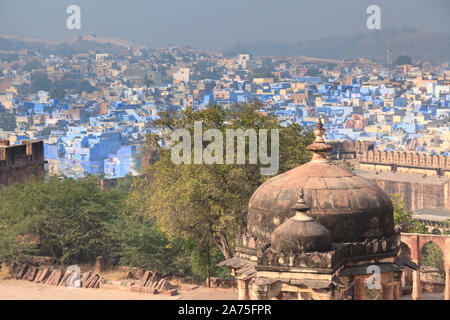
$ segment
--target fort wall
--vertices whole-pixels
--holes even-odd
[[[332,141],[333,150],[329,153],[329,157],[334,160],[356,160],[358,169],[367,170],[375,174],[363,174],[363,176],[376,182],[388,195],[395,194],[400,194],[406,205],[409,210],[413,210],[425,208],[445,208],[450,209],[450,174],[450,157],[442,155],[430,155],[426,153],[402,151],[385,151],[377,150],[371,142],[365,141]],[[411,174],[416,175],[416,177],[411,176]],[[426,177],[430,177],[430,181]],[[438,180],[431,179],[433,177]]]
[[[9,141],[2,140],[0,143],[0,185],[4,185],[8,186],[18,182],[23,182],[32,176],[37,177],[43,177],[45,173],[44,164],[44,154],[43,141],[26,141],[22,144],[9,146]]]
[[[329,154],[330,158],[334,160],[346,160],[354,159],[358,160],[361,169],[377,171],[385,171],[432,175],[450,177],[450,157],[443,155],[432,155],[420,152],[396,151],[384,151],[376,149],[371,141],[333,141],[329,143],[333,146],[333,150]]]
[[[388,195],[395,194],[400,194],[406,205],[409,210],[415,210],[425,208],[445,208],[450,209],[450,202],[449,181],[441,184],[434,184],[416,183],[401,181],[396,181],[377,179],[376,182]]]
[[[426,153],[397,151],[383,151],[375,149],[373,150],[367,150],[356,154],[361,169],[366,169],[370,170],[400,172],[450,177],[450,157],[443,155],[430,155]]]

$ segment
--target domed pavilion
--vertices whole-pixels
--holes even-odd
[[[324,139],[325,130],[319,118],[315,132],[315,141],[306,148],[314,153],[311,161],[268,180],[257,189],[249,201],[247,228],[239,232],[236,242],[234,257],[218,264],[220,266],[229,266],[238,283],[239,299],[283,299],[283,293],[303,299],[337,300],[342,299],[399,299],[401,272],[406,262],[399,257],[400,235],[394,228],[392,201],[377,185],[329,161],[326,154],[333,148]]]

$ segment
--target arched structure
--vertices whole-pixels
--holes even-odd
[[[420,269],[422,250],[425,244],[432,241],[439,246],[443,254],[445,273],[445,292],[444,296],[445,300],[450,300],[450,235],[417,234],[413,233],[401,233],[401,242],[405,243],[409,248],[411,252],[411,260],[419,266],[418,270],[413,270],[413,283],[412,298],[416,300],[420,299],[421,295]]]

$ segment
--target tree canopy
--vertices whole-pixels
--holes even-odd
[[[147,139],[146,149],[158,151],[158,161],[142,170],[143,176],[135,181],[132,187],[130,201],[136,208],[137,212],[155,220],[160,229],[166,233],[170,239],[181,238],[189,243],[193,259],[198,262],[203,259],[199,265],[204,266],[204,272],[208,275],[208,268],[215,263],[214,259],[220,259],[221,255],[216,252],[217,247],[226,259],[232,256],[235,236],[238,228],[246,225],[246,214],[249,199],[258,186],[270,177],[261,174],[260,169],[261,164],[249,164],[247,152],[245,164],[186,164],[176,165],[171,160],[171,150],[160,148],[158,142],[160,138],[151,134]],[[155,125],[165,133],[166,140],[175,128],[183,128],[194,134],[194,121],[202,121],[204,133],[207,129],[215,128],[226,135],[226,129],[256,129],[279,130],[280,173],[310,160],[311,155],[305,148],[313,139],[312,133],[296,124],[284,126],[272,114],[264,115],[257,111],[263,106],[256,102],[251,104],[237,104],[233,109],[214,105],[199,111],[189,108],[177,115],[165,113]],[[203,148],[207,147],[208,143],[203,141]],[[246,138],[246,150],[248,150],[248,142]],[[225,142],[222,151],[226,149]],[[270,146],[270,140],[266,145]]]
[[[52,86],[52,82],[48,77],[47,73],[43,72],[33,72],[31,76],[31,89],[35,92],[43,90],[44,91],[49,91]]]
[[[29,181],[0,189],[2,204],[0,208],[0,261],[26,260],[33,256],[50,256],[56,264],[92,263],[101,254],[109,263],[146,268],[161,272],[190,271],[189,266],[183,259],[183,245],[170,244],[164,233],[159,230],[153,222],[146,218],[131,215],[126,205],[127,187],[121,186],[119,188],[103,189],[99,187],[99,178],[88,176],[77,180],[60,176],[53,176],[46,182],[42,179]]]
[[[52,88],[50,91],[49,95],[50,99],[56,99],[62,102],[63,101],[65,100],[66,92],[63,88]]]
[[[400,228],[402,232],[417,233],[427,233],[426,227],[421,223],[412,219],[412,212],[406,208],[406,204],[399,194],[393,194],[391,198],[393,203],[394,211],[394,222],[396,226]]]
[[[0,128],[5,131],[13,131],[16,127],[17,126],[16,119],[15,115],[13,113],[5,112],[0,112]]]
[[[403,55],[398,57],[395,62],[395,65],[399,66],[402,65],[410,65],[412,64],[412,60],[409,56]]]

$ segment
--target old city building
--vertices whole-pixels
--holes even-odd
[[[319,118],[315,132],[316,140],[307,148],[314,153],[310,162],[268,180],[256,190],[249,202],[247,229],[241,232],[238,237],[234,257],[220,263],[219,266],[229,266],[238,283],[239,299],[282,299],[283,293],[296,294],[299,299],[331,300],[346,299],[399,299],[402,271],[406,266],[417,270],[417,265],[404,256],[400,256],[400,233],[394,229],[392,202],[387,194],[376,184],[330,162],[326,156],[332,147],[325,142],[323,125]]]
[[[45,173],[44,164],[44,154],[43,141],[27,141],[22,144],[10,146],[9,141],[5,140],[0,140],[0,185],[7,186],[17,182],[23,182],[32,176],[37,177],[43,177]]]

